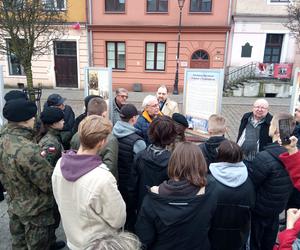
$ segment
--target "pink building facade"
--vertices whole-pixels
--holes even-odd
[[[112,67],[113,71],[113,88],[124,87],[132,91],[134,83],[141,83],[143,91],[154,91],[159,85],[164,84],[172,88],[175,77],[178,32],[179,10],[177,0],[106,0],[102,1],[89,0],[89,9],[88,25],[90,45],[90,62],[91,66]],[[184,68],[224,68],[229,27],[231,0],[220,1],[211,0],[186,0],[182,12],[182,18],[181,41],[179,61],[179,91],[183,89]]]

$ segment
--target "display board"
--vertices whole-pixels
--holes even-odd
[[[112,119],[112,103],[113,99],[112,90],[112,72],[111,68],[97,67],[86,67],[85,70],[85,84],[84,93],[85,97],[89,95],[99,95],[104,98],[107,102],[109,107],[109,111],[110,119]]]
[[[4,88],[3,71],[3,65],[0,65],[0,110],[1,108],[0,117],[0,126],[2,126],[4,122],[3,112],[2,112],[4,104]]]
[[[295,110],[300,104],[300,68],[296,68],[294,72],[293,86],[292,89],[292,95],[290,107],[290,113],[293,115],[295,111]]]
[[[208,125],[208,118],[213,114],[219,114],[221,111],[222,95],[223,91],[224,71],[223,69],[185,69],[184,86],[184,96],[183,107],[184,113],[189,123],[189,127],[196,131],[203,133],[207,133]]]

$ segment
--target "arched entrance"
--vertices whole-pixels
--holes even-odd
[[[210,68],[210,62],[209,55],[206,51],[202,50],[197,50],[197,51],[193,53],[191,59],[190,64],[190,68]]]

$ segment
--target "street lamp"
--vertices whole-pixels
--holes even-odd
[[[179,65],[180,47],[180,43],[181,27],[182,13],[182,9],[184,5],[185,0],[178,0],[178,4],[180,11],[179,23],[178,28],[178,32],[177,47],[176,64],[176,70],[174,84],[173,94],[176,95],[178,95],[178,75]]]

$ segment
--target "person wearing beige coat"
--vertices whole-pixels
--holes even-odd
[[[168,91],[166,86],[163,85],[158,88],[156,95],[157,98],[159,103],[160,111],[165,115],[172,117],[173,114],[175,113],[179,113],[179,110],[177,102],[173,101],[168,98]]]
[[[126,206],[118,189],[116,180],[98,154],[98,151],[105,145],[107,136],[111,133],[111,123],[105,118],[95,115],[91,115],[82,120],[79,126],[80,147],[77,152],[72,150],[65,152],[56,164],[52,177],[52,183],[53,193],[59,209],[63,226],[67,239],[67,244],[70,249],[75,250],[80,250],[84,249],[101,234],[106,233],[115,232],[124,226],[126,218]]]

